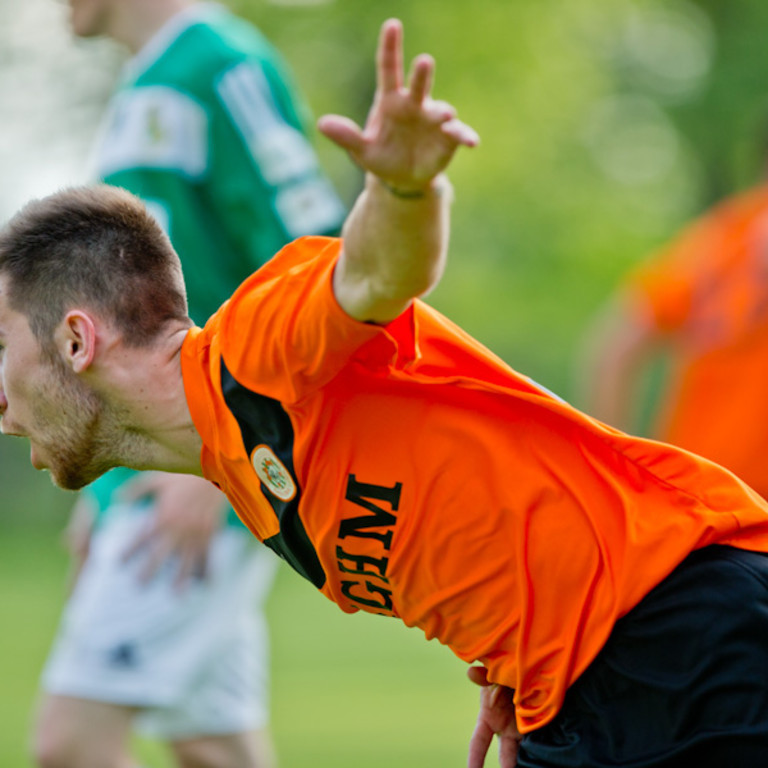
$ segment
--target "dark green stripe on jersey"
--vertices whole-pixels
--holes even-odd
[[[290,419],[281,404],[276,400],[254,392],[235,380],[221,359],[221,388],[226,404],[239,425],[246,453],[250,456],[258,446],[265,445],[273,452],[290,474],[296,488],[295,495],[288,501],[281,500],[262,480],[261,485],[262,493],[271,505],[279,521],[280,533],[264,540],[265,544],[288,563],[301,575],[320,589],[324,585],[326,577],[317,554],[307,534],[298,512],[301,491],[295,471],[293,461],[294,432]]]

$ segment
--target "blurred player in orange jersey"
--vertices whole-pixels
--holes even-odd
[[[656,256],[633,271],[605,309],[597,317],[588,336],[585,372],[584,403],[586,411],[619,428],[633,429],[640,398],[638,383],[658,355],[665,354],[670,365],[652,426],[652,435],[709,458],[729,468],[768,499],[768,399],[764,393],[768,379],[768,184],[723,201],[690,225]]]

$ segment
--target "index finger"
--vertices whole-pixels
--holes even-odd
[[[412,100],[420,105],[428,95],[430,91],[434,66],[434,61],[432,57],[426,54],[422,54],[413,62],[410,86],[410,93]]]
[[[402,25],[398,19],[389,19],[382,25],[377,52],[377,84],[380,91],[385,92],[390,92],[398,90],[402,87],[403,79]]]

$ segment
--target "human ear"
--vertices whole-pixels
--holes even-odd
[[[96,339],[96,330],[94,319],[86,312],[79,310],[71,310],[66,315],[56,330],[55,339],[57,347],[66,364],[77,374],[84,372],[92,363],[95,355]]]

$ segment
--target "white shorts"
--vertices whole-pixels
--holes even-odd
[[[49,693],[136,707],[142,710],[136,721],[137,731],[167,740],[242,732],[264,726],[268,719],[268,634],[262,610],[279,559],[244,529],[223,527],[211,542],[206,580],[193,580],[180,591],[173,583],[176,571],[171,562],[148,583],[139,583],[140,556],[122,563],[123,552],[146,522],[147,506],[111,509],[103,525],[94,533],[88,558],[66,610],[43,675],[43,689]]]

